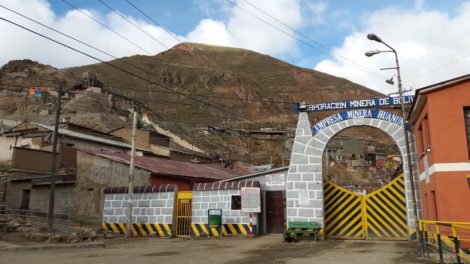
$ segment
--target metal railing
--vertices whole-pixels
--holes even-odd
[[[470,262],[470,222],[451,222],[441,221],[419,220],[419,237],[422,249],[423,256],[429,256],[431,250],[435,250],[439,256],[439,263],[444,264],[444,254],[449,254],[456,259],[451,263],[456,263],[458,264]]]
[[[54,214],[54,229],[61,232],[78,232],[87,230],[91,230],[95,229],[100,226],[100,220],[93,220],[93,221],[76,218],[66,214]],[[42,228],[47,228],[48,212],[31,210],[13,209],[0,207],[0,215],[5,215],[19,222],[30,222],[33,227]]]

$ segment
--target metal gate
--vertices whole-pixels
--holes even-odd
[[[365,237],[363,215],[363,196],[336,185],[327,181],[325,184],[325,223],[324,234],[330,238],[357,239],[364,239]]]
[[[403,240],[408,238],[407,214],[403,173],[385,186],[365,196],[365,203],[367,219],[366,220],[366,231],[368,240],[369,239]]]
[[[408,228],[407,223],[404,178],[402,174],[386,185],[379,189],[367,195],[360,195],[327,181],[325,184],[325,226],[324,230],[325,236],[331,238],[354,239],[374,239],[397,240],[406,240],[408,236]]]
[[[178,236],[189,237],[190,235],[191,226],[192,196],[192,192],[178,192],[177,195],[176,211],[175,216],[176,216],[175,235]]]

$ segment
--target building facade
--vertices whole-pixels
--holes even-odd
[[[470,74],[421,88],[417,90],[410,116],[410,120],[413,126],[413,132],[416,137],[419,166],[419,177],[424,219],[446,221],[470,222],[470,208],[468,204],[470,200],[470,184],[467,179],[470,175]]]

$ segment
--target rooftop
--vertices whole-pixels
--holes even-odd
[[[188,178],[194,178],[214,180],[223,180],[235,177],[240,175],[239,172],[228,169],[215,167],[210,165],[187,162],[171,160],[163,158],[149,157],[135,156],[135,166],[153,173],[163,175]],[[101,149],[81,148],[76,148],[80,151],[106,158],[120,163],[130,164],[130,155],[124,153]]]

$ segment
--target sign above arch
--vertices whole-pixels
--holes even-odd
[[[335,114],[325,118],[312,127],[312,135],[316,135],[319,131],[339,122],[351,119],[360,120],[366,118],[370,118],[388,121],[395,124],[399,126],[403,126],[404,122],[403,118],[392,113],[386,111],[374,109],[361,109],[357,110],[352,110]]]
[[[400,97],[386,97],[382,98],[358,99],[347,100],[343,101],[334,101],[324,102],[309,104],[304,105],[306,112],[315,112],[341,110],[355,109],[373,107],[381,107],[396,106],[401,104],[401,100]],[[403,104],[409,104],[413,103],[414,97],[412,94],[407,96],[403,96]],[[294,110],[299,111],[298,106],[295,106],[298,107]]]

